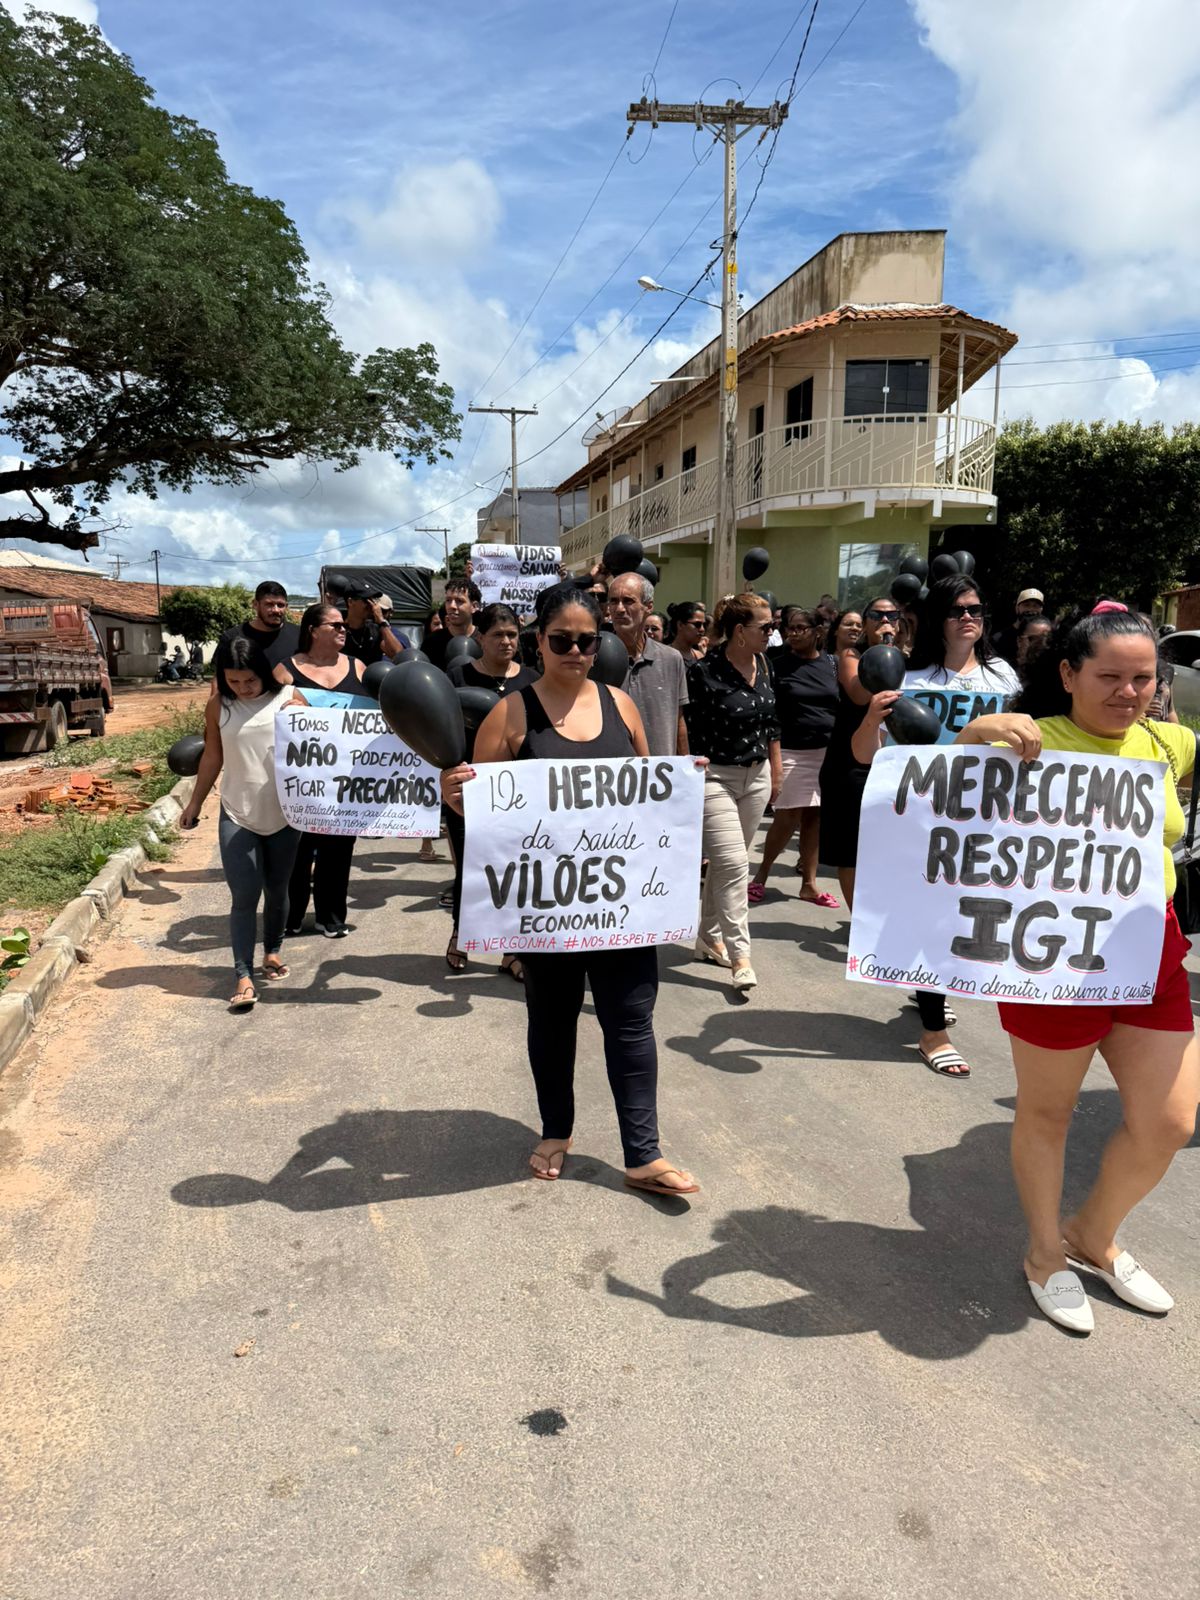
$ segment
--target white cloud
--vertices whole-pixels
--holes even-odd
[[[0,0],[0,4],[20,22],[29,11],[42,10],[74,18],[86,24],[98,23],[99,9],[94,0]]]
[[[952,131],[961,158],[950,188],[954,240],[966,248],[974,270],[1001,298],[1004,320],[1030,345],[1145,333],[1147,348],[1163,342],[1154,333],[1199,327],[1200,191],[1190,177],[1191,154],[1200,142],[1200,37],[1191,0],[1158,0],[1150,7],[1119,0],[984,0],[967,7],[954,0],[912,0],[927,46],[958,78],[961,107]],[[1035,357],[1103,353],[1105,345],[1088,348],[1017,349],[1009,368],[1004,409],[1043,418],[1066,415],[1180,418],[1200,410],[1200,372],[1154,377],[1147,363],[1130,360],[1019,366]]]
[[[387,201],[375,208],[362,198],[352,198],[330,208],[330,216],[348,219],[366,251],[430,266],[481,260],[492,240],[502,212],[499,194],[488,173],[476,160],[461,158],[440,165],[406,166],[394,176]]]

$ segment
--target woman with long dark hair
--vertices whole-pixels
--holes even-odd
[[[463,658],[451,665],[447,675],[456,687],[482,688],[502,697],[519,692],[536,681],[537,675],[518,660],[520,625],[515,612],[505,604],[495,603],[484,607],[477,617],[475,634],[483,653],[479,659]],[[463,858],[465,838],[461,813],[448,806],[443,806],[443,815],[454,858],[455,872],[452,893],[453,927],[444,959],[452,971],[463,971],[468,963],[468,956],[458,946],[458,927],[461,905]],[[519,982],[523,977],[523,964],[510,954],[502,959],[501,968]],[[474,758],[475,731],[467,730],[467,763]]]
[[[668,622],[667,642],[682,654],[687,663],[700,659],[704,653],[704,647],[706,614],[703,602],[685,602],[670,605],[667,612]]]
[[[801,873],[800,899],[834,910],[840,905],[835,896],[820,889],[816,880],[821,797],[819,778],[825,751],[832,733],[838,702],[837,666],[834,658],[823,649],[827,627],[817,611],[789,604],[782,609],[784,645],[769,656],[780,731],[782,784],[764,843],[762,861],[749,886],[750,903],[761,902],[771,867],[798,829],[800,836],[797,870]]]
[[[1156,763],[1161,768],[1165,809],[1163,842],[1166,897],[1160,962],[1153,999],[1147,1003],[1090,1006],[1001,1003],[1000,1021],[1009,1034],[1018,1083],[1012,1142],[1013,1171],[1029,1232],[1023,1267],[1035,1302],[1049,1319],[1075,1332],[1091,1332],[1095,1319],[1077,1269],[1101,1278],[1118,1297],[1143,1311],[1163,1315],[1175,1304],[1169,1294],[1117,1241],[1118,1230],[1131,1211],[1161,1181],[1174,1155],[1193,1138],[1200,1087],[1200,1063],[1184,961],[1189,949],[1171,905],[1176,876],[1170,848],[1185,831],[1176,784],[1194,770],[1195,738],[1190,729],[1145,718],[1156,687],[1157,651],[1153,629],[1118,602],[1106,600],[1089,611],[1073,610],[1058,623],[1013,711],[979,718],[959,734],[957,743],[1010,745],[1025,762],[1037,759],[1044,750],[1081,752]],[[1097,1180],[1080,1208],[1063,1220],[1061,1213],[1065,1145],[1081,1085],[1098,1049],[1122,1099],[1123,1121],[1104,1149]]]
[[[836,658],[845,650],[854,647],[862,634],[863,620],[861,612],[852,607],[838,614],[829,625],[825,649]]]
[[[975,578],[958,574],[933,583],[922,611],[904,683],[905,694],[931,706],[945,730],[943,742],[950,742],[956,733],[975,717],[1001,710],[1022,685],[1015,671],[996,651],[989,636],[987,606]]]
[[[273,678],[271,665],[253,641],[241,635],[220,643],[214,658],[215,690],[205,707],[205,744],[193,791],[179,821],[185,831],[196,827],[202,804],[223,773],[218,837],[222,864],[231,894],[230,935],[237,983],[228,1008],[236,1013],[251,1010],[258,998],[253,979],[259,901],[264,901],[262,977],[275,983],[289,976],[280,956],[287,909],[287,886],[301,834],[286,823],[276,790],[274,764],[275,714],[297,698],[291,683],[281,688]]]
[[[620,1129],[628,1186],[666,1196],[696,1193],[699,1187],[691,1174],[674,1167],[660,1154],[657,1115],[657,1053],[652,1021],[658,986],[657,949],[648,947],[576,953],[529,952],[524,957],[529,1056],[542,1120],[542,1137],[529,1158],[535,1179],[557,1180],[572,1142],[577,1027],[588,983],[603,1035],[606,1064]],[[485,719],[476,736],[475,755],[480,762],[538,759],[577,760],[647,756],[648,749],[638,709],[625,693],[591,681],[589,671],[599,645],[601,615],[593,596],[565,584],[544,593],[538,616],[538,643],[546,671],[538,681],[504,697]],[[441,774],[445,804],[462,813],[462,786],[476,775],[465,763]]]
[[[685,711],[690,751],[709,760],[705,784],[703,852],[708,861],[703,890],[697,956],[730,969],[733,988],[747,992],[758,984],[752,965],[748,915],[749,847],[769,801],[776,800],[783,780],[775,696],[764,646],[773,626],[770,605],[759,595],[747,592],[724,599],[717,608],[716,623],[721,642],[687,670],[688,704]]]
[[[338,608],[320,602],[308,607],[301,618],[297,652],[284,666],[309,705],[340,707],[374,705],[361,686],[362,662],[344,653],[348,628]],[[348,935],[348,888],[356,837],[352,836],[307,832],[301,833],[289,885],[289,901],[286,933],[293,937],[300,935],[311,898],[314,907],[315,931],[330,939]]]
[[[836,869],[846,905],[852,908],[861,803],[869,767],[856,759],[851,748],[853,737],[862,722],[873,695],[859,682],[858,664],[863,652],[875,644],[895,645],[900,619],[900,607],[890,595],[874,597],[862,611],[863,627],[856,645],[843,649],[838,658],[839,701],[832,731],[819,774],[821,797],[819,847],[819,861]]]

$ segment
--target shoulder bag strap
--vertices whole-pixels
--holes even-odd
[[[1196,830],[1198,803],[1200,803],[1200,732],[1195,737],[1195,753],[1192,774],[1192,788],[1185,839],[1185,844],[1189,852],[1193,849]]]

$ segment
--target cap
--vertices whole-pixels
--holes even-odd
[[[382,599],[382,590],[377,587],[359,579],[352,579],[346,585],[344,593],[347,601],[355,600],[368,601]]]
[[[1042,592],[1035,588],[1028,588],[1019,593],[1016,604],[1020,605],[1028,601],[1044,602],[1044,596]]]

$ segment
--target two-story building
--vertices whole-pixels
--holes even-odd
[[[760,545],[770,552],[770,573],[760,582],[785,600],[811,604],[824,592],[860,604],[865,587],[883,585],[908,550],[925,553],[942,528],[996,520],[992,486],[1001,358],[1017,343],[1016,334],[943,302],[944,231],[842,234],[743,314],[739,324],[739,406],[736,481],[738,575],[744,550]],[[712,541],[718,495],[720,339],[711,342],[590,442],[587,462],[557,487],[570,503],[584,489],[590,515],[562,536],[564,560],[582,572],[618,532],[637,536],[661,572],[660,602],[692,598],[713,602]],[[982,401],[962,397],[989,372],[996,380]]]

